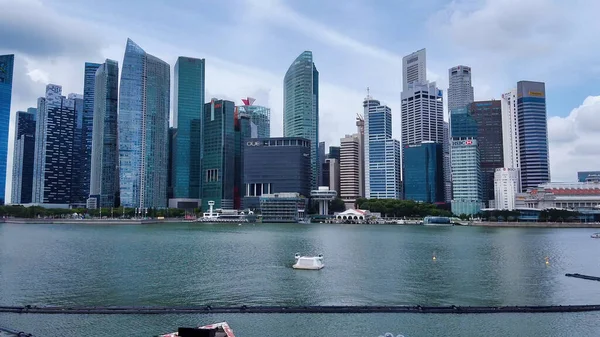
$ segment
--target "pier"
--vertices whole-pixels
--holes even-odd
[[[568,273],[564,276],[578,278],[583,279],[595,281],[600,281],[600,277],[584,275],[576,273],[574,274]]]
[[[600,311],[600,305],[560,305],[538,306],[408,306],[244,306],[208,306],[192,306],[172,307],[160,306],[154,307],[112,306],[74,306],[70,307],[60,306],[0,306],[0,313],[33,314],[81,314],[85,315],[94,314],[104,315],[109,314],[136,314],[141,315],[154,314],[232,314],[246,313],[263,314],[301,313],[320,314],[342,314],[351,313],[355,314],[378,313],[466,314],[515,313],[543,313]]]

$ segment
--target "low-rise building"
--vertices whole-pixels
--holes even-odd
[[[260,207],[262,218],[262,222],[280,223],[297,222],[304,218],[307,199],[298,193],[275,193],[273,194],[264,194],[259,197]]]

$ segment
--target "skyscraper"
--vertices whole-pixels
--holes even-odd
[[[431,141],[436,143],[443,144],[444,137],[443,104],[443,96],[442,91],[437,88],[435,82],[422,84],[418,83],[410,84],[408,89],[402,92],[401,110],[402,124],[402,145],[419,144],[425,141]]]
[[[413,200],[418,202],[437,203],[444,201],[443,170],[443,153],[442,144],[429,141],[418,144],[405,145],[403,149],[403,159],[402,164],[404,175],[404,196],[406,200]]]
[[[480,163],[482,182],[482,190],[483,202],[486,203],[486,207],[490,207],[489,201],[495,199],[494,188],[494,177],[496,169],[503,167],[504,163],[503,158],[503,144],[501,104],[500,100],[492,100],[490,101],[480,101],[474,102],[469,105],[469,113],[476,122],[478,131],[477,139],[480,156]]]
[[[90,170],[87,171],[87,180],[84,176],[86,175],[85,169],[90,167],[90,165],[85,165],[86,160],[85,156],[86,150],[85,129],[84,118],[84,104],[83,95],[79,94],[70,94],[68,99],[73,99],[75,102],[75,127],[73,137],[73,155],[71,186],[71,199],[70,204],[76,207],[85,207],[87,198],[89,194],[89,178]],[[87,189],[85,185],[86,180],[88,182]]]
[[[167,206],[168,160],[168,141],[170,94],[170,66],[163,61],[147,53],[128,38],[123,62],[120,85],[118,127],[120,174],[120,193],[121,205],[128,207],[145,208],[156,207],[161,208]]]
[[[173,104],[174,118],[174,126],[177,130],[174,137],[173,170],[173,198],[201,199],[202,171],[201,161],[202,155],[202,133],[205,98],[205,60],[186,57],[179,57],[175,65],[174,74],[174,100]]]
[[[11,203],[16,204],[32,203],[33,173],[35,142],[36,120],[37,108],[29,108],[26,112],[18,111],[16,120],[13,159],[12,180],[11,199]]]
[[[388,199],[401,199],[400,162],[400,143],[396,140],[392,139],[392,113],[389,107],[381,105],[379,101],[372,99],[369,95],[363,102],[365,122],[365,195],[367,198]]]
[[[541,184],[546,183],[550,181],[548,138],[546,105],[545,86],[543,82],[521,81],[517,83],[517,106],[518,126],[519,146],[521,170],[521,187],[524,192],[529,188],[534,188]]]
[[[70,204],[72,200],[73,176],[73,169],[74,142],[76,131],[77,111],[83,111],[83,95],[69,94],[68,98],[62,96],[62,86],[50,84],[46,88],[46,95],[38,100],[36,132],[32,202],[37,203],[60,204]]]
[[[450,133],[450,126],[448,122],[444,121],[443,130],[443,156],[444,178],[444,190],[445,202],[449,203],[452,199],[452,182],[451,159],[451,148],[450,144],[451,140]]]
[[[448,111],[450,112],[454,109],[459,108],[465,108],[466,106],[474,101],[474,91],[471,82],[471,68],[467,66],[458,65],[460,66],[453,67],[449,69],[448,107]]]
[[[235,194],[236,154],[235,113],[235,106],[234,102],[223,100],[212,99],[210,103],[206,103],[204,107],[203,135],[204,139],[202,167],[202,209],[208,209],[208,201],[214,201],[214,207],[217,209],[233,209]]]
[[[270,108],[264,107],[265,106],[254,105],[255,99],[250,97],[246,97],[248,98],[242,99],[243,105],[238,107],[240,113],[244,113],[250,117],[250,121],[256,126],[256,133],[258,138],[268,138],[271,136],[270,131]]]
[[[318,154],[319,134],[319,74],[313,61],[313,56],[311,51],[305,51],[296,58],[286,73],[284,80],[284,122],[283,131],[284,137],[301,137],[309,139],[312,147],[311,156],[311,189],[317,190],[319,179],[319,169],[318,165],[320,161]]]
[[[422,49],[403,57],[403,91],[409,90],[409,84],[414,83],[426,83],[426,49],[424,48]]]
[[[482,206],[482,189],[480,165],[480,155],[477,138],[478,136],[478,127],[477,123],[466,107],[453,109],[450,116],[451,122],[451,158],[453,195],[451,207],[454,214],[461,215],[461,214],[472,215],[479,213]]]
[[[326,157],[325,148],[325,142],[319,142],[318,151],[319,160],[318,164],[319,168],[319,183],[318,181],[319,186],[324,186],[325,182],[324,177],[321,171],[322,168],[325,162]]]
[[[78,132],[78,140],[75,144],[78,153],[76,153],[74,159],[79,167],[74,183],[76,184],[74,194],[74,201],[79,204],[85,203],[90,191],[91,167],[91,162],[93,135],[94,104],[95,90],[95,79],[97,70],[102,64],[86,62],[84,70],[84,81],[83,104],[83,109],[81,119],[81,127],[78,122],[77,126]]]
[[[0,55],[0,205],[5,204],[6,171],[7,167],[8,141],[10,115],[12,92],[14,61],[14,55]]]
[[[511,168],[520,169],[520,153],[519,136],[517,112],[517,91],[516,88],[508,92],[503,94],[501,101],[502,124],[503,152],[504,167]]]
[[[495,172],[494,184],[495,200],[495,205],[496,209],[505,210],[514,210],[516,207],[516,194],[521,192],[518,186],[519,182],[519,170],[515,168],[497,168]]]
[[[91,162],[90,197],[95,198],[97,207],[116,207],[120,187],[119,181],[118,127],[118,62],[111,60],[107,60],[97,69],[94,80],[94,103],[92,155]]]
[[[361,149],[360,134],[354,134],[352,135],[347,135],[340,140],[340,189],[339,194],[348,207],[353,207],[356,199],[362,196],[360,188],[360,178],[361,174],[360,169],[360,157]]]

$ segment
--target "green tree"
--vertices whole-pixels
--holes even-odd
[[[345,204],[343,200],[340,198],[338,197],[336,198],[330,202],[329,209],[330,214],[334,214],[336,212],[344,212],[345,210]]]

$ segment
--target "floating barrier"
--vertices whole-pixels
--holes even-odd
[[[31,334],[26,333],[21,331],[19,331],[12,329],[0,326],[0,332],[9,333],[7,334],[13,335],[19,337],[36,337]]]
[[[329,313],[333,314],[350,313],[424,313],[447,314],[508,313],[540,313],[563,312],[577,312],[600,311],[600,305],[561,305],[539,306],[499,306],[493,307],[485,306],[361,306],[243,306],[221,306],[217,307],[207,306],[172,307],[105,307],[93,306],[87,307],[23,306],[0,306],[0,313],[39,314],[136,314],[225,314],[250,313],[263,314],[286,313]]]
[[[584,275],[576,273],[574,274],[568,273],[564,276],[578,278],[583,279],[596,281],[600,281],[600,277],[599,277]]]

